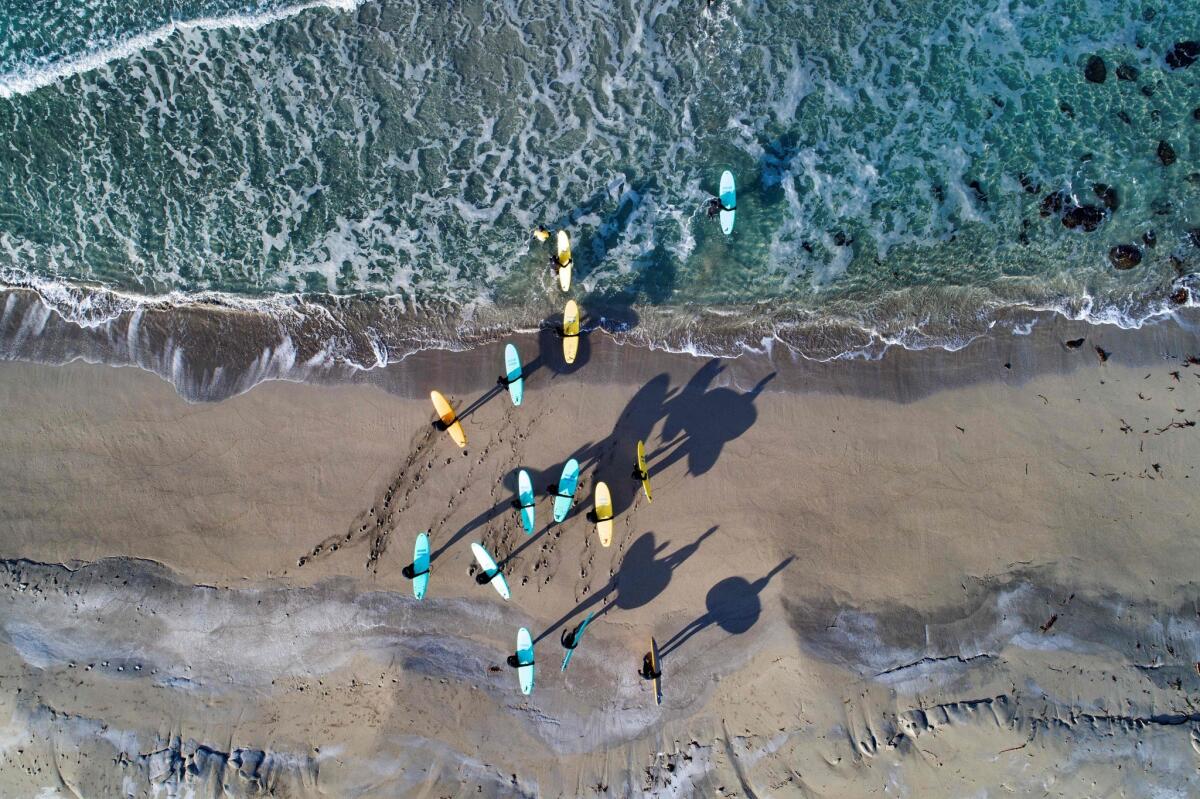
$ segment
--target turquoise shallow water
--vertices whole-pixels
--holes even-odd
[[[719,2],[706,10],[698,2],[368,2],[296,3],[211,0],[153,6],[121,0],[16,4],[0,25],[0,274],[9,285],[34,286],[62,313],[93,325],[129,311],[150,296],[182,305],[213,297],[269,314],[337,319],[301,325],[311,336],[368,327],[373,358],[538,324],[562,304],[532,227],[566,227],[575,238],[578,284],[573,294],[596,320],[657,345],[725,352],[773,338],[818,358],[860,351],[882,343],[956,346],[984,329],[1010,305],[1061,309],[1072,315],[1131,324],[1168,306],[1199,263],[1200,218],[1200,64],[1173,70],[1164,58],[1176,42],[1200,38],[1200,0],[1181,2]],[[726,167],[739,177],[738,225],[728,239],[701,209]],[[1090,230],[1064,227],[1062,211],[1040,214],[1045,196],[1062,191],[1060,204],[1104,206],[1095,185],[1112,186],[1117,202]],[[1108,251],[1121,243],[1137,245],[1142,261],[1130,270],[1115,270]],[[1106,62],[1104,83],[1088,82],[1084,66],[1096,54]],[[1158,142],[1168,142],[1175,162],[1164,166]]]

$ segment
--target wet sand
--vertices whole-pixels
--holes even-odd
[[[0,363],[0,705],[0,793],[146,796],[161,790],[307,796],[576,795],[834,796],[1123,795],[1197,792],[1200,715],[1190,700],[1200,685],[1194,549],[1200,368],[1186,363],[1200,339],[1173,322],[1128,332],[1051,321],[1027,336],[987,338],[960,352],[890,353],[883,360],[819,364],[763,355],[721,362],[618,346],[602,335],[587,339],[577,366],[565,369],[547,335],[517,339],[531,369],[522,408],[494,387],[502,344],[458,354],[424,353],[339,386],[270,382],[220,403],[188,404],[159,377],[128,367]],[[581,461],[580,500],[565,523],[552,526],[545,491],[569,456]],[[521,625],[536,637],[537,689],[526,699],[505,662]],[[466,451],[432,428],[427,391],[444,389],[465,414]],[[430,529],[434,553],[429,594],[418,604],[401,572],[422,529]],[[481,541],[501,562],[514,596],[509,603],[472,579],[471,541]],[[602,548],[586,515],[597,479],[611,486],[617,515],[612,548]],[[536,534],[524,536],[511,506],[517,468],[529,469],[539,494]],[[636,672],[653,635],[663,651],[664,706]],[[655,499],[649,504],[630,475],[636,439],[647,440]],[[559,634],[590,612],[597,614],[565,675]]]

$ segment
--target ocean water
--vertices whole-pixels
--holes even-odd
[[[726,354],[779,342],[810,358],[876,354],[891,345],[958,347],[1016,309],[1051,309],[1093,321],[1133,325],[1185,302],[1200,259],[1200,151],[1200,64],[1173,70],[1165,59],[1175,42],[1200,38],[1200,2],[958,0],[775,1],[631,0],[392,0],[135,2],[131,0],[10,0],[0,18],[0,278],[8,288],[34,288],[59,323],[111,328],[110,339],[133,342],[145,312],[259,314],[280,333],[275,347],[368,368],[428,346],[456,347],[552,321],[564,298],[546,265],[548,250],[529,236],[535,225],[568,229],[576,247],[576,297],[593,324],[651,346]],[[738,178],[738,223],[729,238],[702,211],[725,168]],[[0,320],[7,341],[33,339],[47,324],[24,299]],[[1063,207],[1095,206],[1094,230],[1063,225]],[[1130,270],[1114,269],[1110,248],[1136,245],[1142,261]],[[1084,78],[1092,55],[1107,65],[1103,84]],[[1096,184],[1112,187],[1116,208],[1105,209]],[[1168,142],[1176,160],[1164,166],[1159,142]]]

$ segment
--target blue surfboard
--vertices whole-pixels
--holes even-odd
[[[426,592],[429,580],[430,560],[430,547],[427,532],[422,532],[417,536],[414,548],[413,579],[413,588],[416,599],[422,600]]]
[[[527,535],[532,534],[535,524],[535,515],[533,486],[527,470],[521,469],[518,475],[518,499],[521,506],[519,512],[522,525]]]
[[[562,662],[561,671],[565,672],[573,654],[583,636],[585,630],[595,614],[593,612],[588,614],[584,621],[579,627],[575,635],[575,647],[567,649]]]
[[[522,694],[527,695],[532,693],[534,682],[534,655],[532,638],[527,628],[519,628],[517,639],[517,649],[516,654],[518,666],[517,670]]]
[[[505,364],[506,378],[509,382],[508,389],[513,405],[520,406],[523,398],[523,384],[522,367],[517,350],[513,344],[509,343],[505,348]]]
[[[555,523],[564,521],[572,506],[579,475],[579,465],[576,459],[572,458],[565,465],[554,496],[553,516]]]
[[[727,170],[721,175],[719,198],[723,207],[719,214],[719,218],[722,230],[725,235],[730,235],[734,227],[736,212],[732,210],[724,210],[725,208],[736,209],[736,188],[733,174]]]

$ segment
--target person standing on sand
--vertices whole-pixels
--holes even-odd
[[[661,670],[655,671],[653,667],[653,656],[651,652],[647,652],[644,656],[641,669],[638,673],[643,679],[650,680],[659,679],[662,675]]]

